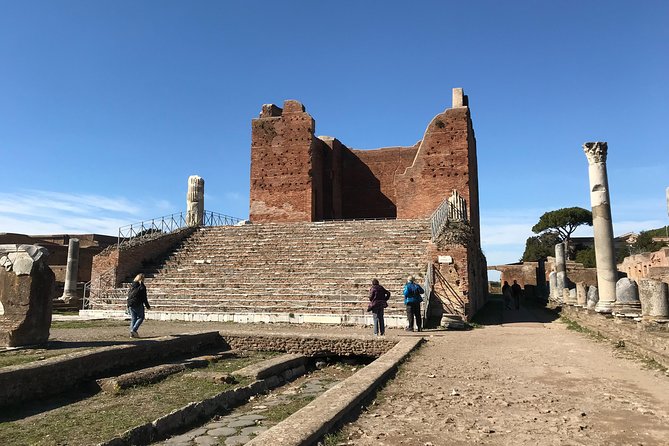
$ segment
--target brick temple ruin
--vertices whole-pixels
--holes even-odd
[[[317,221],[335,219],[389,218],[404,219],[428,218],[454,189],[467,203],[469,222],[477,241],[479,240],[479,214],[476,142],[466,95],[459,89],[453,89],[453,106],[433,118],[421,140],[411,147],[388,147],[371,150],[351,149],[335,138],[326,136],[315,137],[315,121],[298,101],[286,100],[282,109],[272,104],[263,106],[260,117],[252,121],[250,220],[254,222],[274,222]]]
[[[405,312],[401,291],[408,274],[416,275],[428,291],[423,310],[425,318],[434,326],[458,316],[467,320],[484,304],[487,292],[486,262],[480,247],[480,235],[476,143],[467,96],[459,89],[453,89],[453,106],[433,117],[420,141],[413,146],[355,150],[332,137],[316,137],[315,121],[298,101],[286,100],[283,107],[264,105],[259,117],[252,121],[250,196],[250,224],[230,226],[191,226],[160,238],[109,248],[94,258],[89,315],[122,315],[125,300],[124,285],[139,271],[146,272],[152,310],[148,318],[248,322],[332,323],[371,324],[371,314],[366,311],[368,290],[373,277],[393,293],[386,314],[387,326],[405,326]]]

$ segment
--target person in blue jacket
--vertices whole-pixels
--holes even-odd
[[[424,292],[423,288],[419,285],[415,283],[415,278],[411,274],[408,278],[403,290],[404,302],[406,309],[408,324],[405,331],[414,331],[413,327],[415,318],[417,331],[422,331],[420,304],[423,300],[422,295]]]

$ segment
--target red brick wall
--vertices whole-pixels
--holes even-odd
[[[276,221],[310,221],[315,220],[314,210],[315,204],[312,179],[314,163],[314,151],[323,149],[314,136],[315,122],[298,101],[288,100],[284,104],[284,109],[264,107],[260,117],[252,121],[250,212],[250,220],[259,222]],[[322,163],[322,159],[317,153],[315,161],[319,167]],[[317,173],[317,181],[320,181],[322,173]]]
[[[397,218],[396,195],[394,180],[396,174],[405,170],[412,162],[416,154],[417,147],[392,147],[373,150],[355,150],[345,149],[342,155],[344,182],[342,186],[343,208],[343,218]]]
[[[140,240],[128,245],[122,245],[120,251],[115,247],[110,247],[93,258],[91,280],[93,288],[110,286],[116,286],[142,272],[142,262],[149,262],[158,259],[166,254],[183,240],[194,232],[196,228],[185,228],[178,231],[149,240]],[[107,285],[107,276],[112,276],[112,283]],[[99,283],[102,276],[102,284]]]
[[[443,200],[451,195],[452,190],[457,190],[467,203],[470,220],[478,238],[478,197],[477,184],[470,181],[471,168],[476,168],[476,160],[469,156],[475,152],[475,148],[468,107],[461,107],[453,109],[448,109],[434,118],[428,126],[414,162],[405,172],[398,174],[395,180],[397,199],[397,217],[407,219],[429,217]]]
[[[422,141],[412,147],[391,147],[365,151],[349,149],[334,138],[324,137],[322,141],[314,136],[315,122],[298,101],[286,101],[283,110],[275,106],[265,106],[259,118],[252,121],[250,216],[251,221],[314,221],[332,218],[427,218],[456,189],[466,201],[469,217],[476,240],[480,240],[479,224],[476,144],[468,106],[449,109],[435,117],[430,123]]]

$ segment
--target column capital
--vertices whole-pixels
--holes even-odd
[[[589,164],[606,163],[607,153],[608,147],[606,142],[587,142],[583,144],[583,148],[589,163]]]

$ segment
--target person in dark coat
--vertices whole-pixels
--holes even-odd
[[[371,311],[373,315],[373,323],[374,335],[385,336],[384,309],[388,306],[387,302],[390,296],[390,292],[380,285],[378,279],[372,279],[372,286],[369,292],[369,300],[368,311]]]
[[[149,309],[151,308],[148,302],[146,287],[144,283],[144,275],[140,273],[134,279],[129,290],[127,299],[128,311],[131,317],[130,328],[130,337],[135,338],[139,338],[138,329],[144,320],[145,316],[144,308]]]
[[[520,299],[523,292],[522,287],[518,284],[516,280],[514,280],[512,285],[511,286],[511,293],[513,300],[514,305],[516,310],[520,310]]]
[[[504,304],[505,309],[511,309],[511,300],[512,296],[511,292],[511,288],[507,281],[504,281],[504,283],[502,287],[502,292]]]
[[[421,295],[425,292],[420,285],[416,284],[414,276],[409,276],[403,290],[404,299],[404,303],[406,307],[406,311],[408,324],[405,331],[414,331],[413,327],[415,318],[417,331],[422,331],[421,310],[420,305],[423,300]]]

